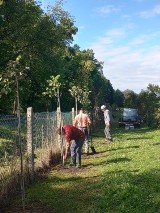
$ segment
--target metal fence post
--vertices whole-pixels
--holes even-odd
[[[34,179],[34,154],[33,139],[33,111],[32,107],[28,107],[30,108],[27,108],[27,148],[28,156],[28,160],[29,174],[32,182]]]
[[[73,107],[72,109],[72,125],[74,123],[75,113],[75,111]]]
[[[60,115],[61,111],[60,113],[60,109],[61,108],[57,107],[57,127],[60,128],[62,124],[61,123],[61,113]],[[58,135],[57,136],[58,147],[61,148],[61,137],[62,136]]]

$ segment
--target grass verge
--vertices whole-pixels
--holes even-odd
[[[86,156],[82,156],[82,163],[83,165],[81,169],[69,168],[67,164],[69,160],[68,158],[66,164],[63,168],[61,165],[55,167],[46,175],[44,179],[38,181],[31,185],[26,191],[26,208],[25,212],[54,213],[129,213],[160,213],[160,131],[147,128],[143,128],[131,130],[126,130],[114,127],[113,132],[113,142],[109,144],[104,144],[104,137],[103,130],[99,131],[93,138],[94,145],[98,154]],[[14,201],[10,210],[7,210],[8,213],[22,212],[21,207],[21,200],[17,197]]]

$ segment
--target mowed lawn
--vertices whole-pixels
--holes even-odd
[[[93,140],[97,153],[97,154],[86,156],[82,155],[82,163],[83,165],[81,169],[69,168],[67,165],[69,158],[67,160],[65,167],[59,165],[53,168],[45,177],[31,185],[26,191],[26,212],[63,213],[146,213],[160,213],[160,130],[156,130],[147,128],[142,128],[131,130],[127,130],[115,127],[113,130],[113,142],[109,144],[103,144],[104,140],[104,135],[102,130],[94,135]],[[21,199],[17,197],[12,206],[11,210],[6,212],[21,212]]]

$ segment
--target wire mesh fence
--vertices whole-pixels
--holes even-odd
[[[17,191],[21,187],[15,183],[19,183],[20,175],[20,169],[21,165],[20,158],[20,152],[19,145],[20,147],[17,129],[18,123],[18,119],[16,116],[10,115],[1,115],[0,118],[0,200],[5,200],[5,202],[9,202],[9,199],[13,192]],[[21,118],[21,132],[22,150],[24,156],[26,152],[26,115],[22,115]]]
[[[34,165],[35,169],[40,169],[49,166],[51,158],[53,153],[56,154],[59,150],[58,151],[57,140],[56,132],[57,124],[57,114],[56,112],[53,112],[49,113],[35,113],[34,116],[33,123],[34,121],[33,130],[33,136],[34,156]]]
[[[21,116],[21,139],[23,160],[24,170],[24,174],[25,182],[28,183],[30,179],[29,160],[29,155],[30,155],[28,147],[28,129],[31,127],[28,125],[31,125],[33,135],[32,136],[31,144],[32,150],[32,163],[34,170],[33,172],[36,172],[49,166],[56,158],[53,157],[57,154],[60,158],[60,149],[59,145],[57,141],[56,129],[59,123],[58,119],[57,112],[45,112],[41,113],[33,113],[32,123],[28,123],[28,119],[26,114]],[[21,167],[20,150],[19,138],[17,129],[18,125],[18,117],[11,115],[1,115],[0,118],[0,202],[2,206],[10,202],[10,197],[16,192],[20,190]],[[63,124],[69,123],[70,125],[72,122],[72,112],[68,112],[66,113],[62,113],[62,119]]]

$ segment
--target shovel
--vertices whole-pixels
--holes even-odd
[[[93,154],[96,154],[97,153],[93,144],[91,133],[91,129],[90,131],[90,147]]]

